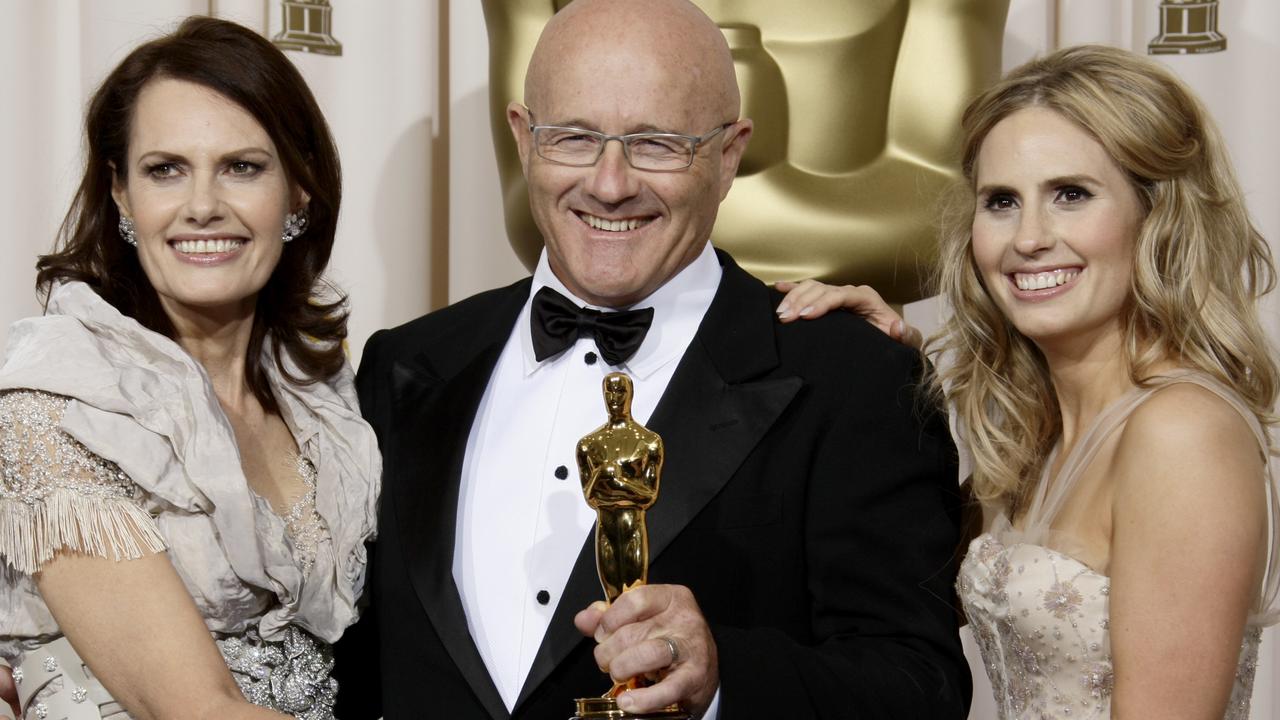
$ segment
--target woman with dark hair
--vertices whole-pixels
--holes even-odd
[[[1224,144],[1201,103],[1166,67],[1129,53],[1097,45],[1061,50],[1017,68],[967,107],[962,128],[963,187],[941,237],[938,289],[953,310],[938,335],[924,345],[939,367],[932,386],[948,398],[973,461],[971,484],[985,530],[968,546],[957,588],[992,682],[1000,718],[1247,718],[1262,626],[1276,622],[1280,585],[1280,504],[1268,457],[1280,372],[1258,318],[1257,300],[1273,286],[1274,270],[1268,247],[1251,223]],[[778,312],[785,322],[842,306],[860,309],[881,329],[910,342],[900,319],[868,288],[834,288],[807,281],[790,289]]]
[[[39,259],[37,287],[45,296],[46,314],[14,324],[0,378],[0,655],[12,665],[22,710],[27,718],[332,717],[331,644],[354,619],[365,568],[364,542],[373,535],[380,460],[372,430],[361,420],[342,344],[346,330],[345,300],[320,278],[332,249],[340,199],[340,165],[326,123],[298,71],[269,41],[233,23],[198,16],[130,53],[100,86],[87,108],[87,168],[53,253]]]

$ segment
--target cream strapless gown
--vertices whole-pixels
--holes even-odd
[[[994,692],[1000,720],[1063,720],[1109,718],[1114,673],[1109,638],[1109,579],[1060,549],[1064,541],[1050,530],[1052,522],[1079,476],[1107,437],[1151,394],[1172,383],[1189,382],[1205,387],[1232,404],[1251,425],[1264,452],[1267,438],[1254,416],[1233,391],[1201,373],[1179,372],[1153,387],[1132,391],[1105,410],[1066,460],[1050,494],[1043,476],[1021,531],[1012,527],[1006,517],[997,517],[991,529],[971,542],[956,584]],[[1251,615],[1243,640],[1226,720],[1248,719],[1262,627],[1275,621],[1275,612]],[[1267,576],[1258,608],[1273,608],[1277,590],[1275,526],[1280,515],[1274,478],[1268,478],[1272,534]]]

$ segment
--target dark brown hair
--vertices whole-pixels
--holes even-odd
[[[338,154],[324,117],[301,75],[287,58],[265,38],[238,24],[198,15],[187,19],[172,33],[137,47],[111,72],[92,97],[86,115],[86,165],[84,175],[60,230],[56,251],[37,260],[37,290],[46,295],[57,281],[84,281],[111,305],[153,331],[172,337],[174,330],[134,251],[118,234],[119,213],[111,195],[113,165],[121,184],[128,174],[127,152],[133,111],[142,88],[157,78],[177,79],[207,87],[236,103],[259,122],[274,142],[291,185],[308,193],[306,232],[285,247],[278,265],[258,297],[246,364],[247,384],[267,410],[277,409],[262,363],[263,344],[269,337],[279,371],[292,383],[307,384],[330,379],[343,365],[347,316],[345,297],[321,278],[331,253],[341,197],[341,176]],[[301,370],[301,378],[289,372],[283,362],[286,352]]]

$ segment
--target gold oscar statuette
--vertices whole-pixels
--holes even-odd
[[[603,394],[608,416],[607,422],[578,441],[576,455],[585,501],[598,512],[595,536],[597,570],[607,601],[611,604],[624,592],[646,583],[649,557],[645,514],[657,499],[664,452],[662,437],[633,420],[631,413],[633,386],[630,378],[622,373],[611,373],[603,379]],[[623,691],[645,686],[646,678],[634,678],[615,685],[601,697],[576,699],[576,720],[623,719],[629,720],[670,719],[688,720],[689,714],[674,705],[651,713],[629,714],[618,708],[616,699]]]

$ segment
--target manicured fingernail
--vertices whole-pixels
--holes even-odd
[[[620,709],[627,712],[635,711],[636,707],[636,702],[630,697],[629,693],[623,693],[618,699],[617,703]]]
[[[900,338],[904,336],[905,332],[905,324],[903,320],[894,321],[892,328],[892,335],[895,337]]]
[[[798,316],[806,316],[813,311],[813,306],[807,306],[803,308],[798,312]]]
[[[780,319],[786,319],[792,316],[791,310],[789,306],[785,305],[780,305],[776,311],[776,313]]]

